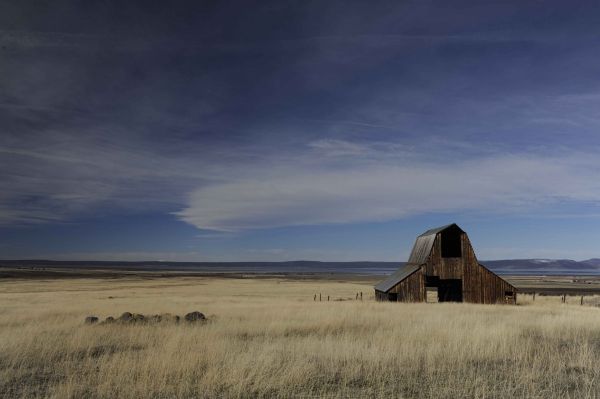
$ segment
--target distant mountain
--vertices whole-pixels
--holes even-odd
[[[282,262],[179,262],[157,261],[124,262],[106,261],[65,261],[43,260],[0,260],[0,267],[21,267],[35,269],[39,268],[48,269],[105,269],[129,271],[172,271],[213,272],[224,273],[228,272],[251,273],[344,273],[375,274],[382,275],[392,273],[405,262],[378,262],[374,261],[338,262],[324,262],[303,260]],[[496,273],[506,275],[514,274],[525,275],[534,275],[547,274],[554,275],[565,274],[569,275],[578,274],[590,275],[595,274],[600,274],[600,257],[583,261],[577,261],[566,259],[522,259],[481,261],[481,263]]]
[[[580,262],[588,265],[593,266],[600,268],[600,258],[593,258]]]
[[[539,273],[552,274],[557,274],[566,273],[570,274],[577,273],[591,274],[600,273],[600,259],[592,259],[584,261],[577,261],[566,259],[517,259],[513,260],[504,260],[484,261],[480,262],[496,273],[507,274],[515,273],[518,274],[535,274]]]

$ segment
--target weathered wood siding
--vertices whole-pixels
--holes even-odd
[[[388,300],[388,293],[397,294],[397,302],[425,302],[425,288],[423,271],[421,270],[415,272],[390,289],[387,293],[376,292],[377,300]]]
[[[425,272],[427,276],[435,276],[441,279],[462,279],[463,302],[488,304],[499,303],[510,303],[512,304],[516,302],[516,289],[504,280],[483,266],[479,264],[469,239],[466,233],[461,234],[462,257],[458,258],[443,258],[441,255],[441,234],[437,235],[430,255],[425,266]],[[506,292],[513,292],[512,298],[507,298]]]
[[[516,304],[516,288],[483,266],[479,264],[467,234],[454,224],[428,235],[423,235],[418,237],[409,260],[409,266],[421,268],[400,281],[385,292],[376,290],[376,299],[381,300],[390,300],[390,294],[397,294],[397,301],[408,302],[426,302],[426,284],[443,289],[445,300],[454,300],[466,302],[486,304],[505,303]],[[461,257],[443,257],[442,254],[453,256],[458,254],[459,245]],[[443,248],[443,236],[446,232],[450,232],[451,236],[445,236],[446,240]],[[462,297],[458,290],[460,285],[462,289]],[[451,297],[446,296],[450,292]]]

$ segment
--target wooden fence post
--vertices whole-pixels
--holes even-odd
[[[316,301],[316,293],[314,296],[314,301]]]
[[[319,301],[321,301],[322,300],[321,293],[319,293]]]
[[[535,297],[536,293],[534,291],[533,296],[533,301],[535,301]]]
[[[328,302],[330,300],[330,296],[328,294],[327,299]]]
[[[360,299],[362,302],[363,296],[363,294],[361,290],[360,295]]]
[[[583,305],[584,300],[584,296],[582,294],[581,299],[580,305]]]

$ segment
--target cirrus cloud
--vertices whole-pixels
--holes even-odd
[[[408,216],[433,212],[461,211],[480,212],[525,212],[567,202],[600,202],[600,182],[593,178],[600,172],[600,165],[592,155],[570,156],[566,157],[535,155],[493,155],[483,158],[468,160],[455,160],[450,157],[444,161],[439,153],[435,160],[417,162],[418,154],[410,160],[381,157],[385,161],[379,162],[374,158],[362,163],[357,160],[333,167],[321,159],[279,169],[271,166],[244,172],[243,177],[201,187],[191,193],[187,206],[176,214],[179,218],[201,229],[233,231],[255,228],[396,220]],[[328,151],[337,153],[330,148],[332,143],[328,143]],[[342,150],[352,147],[344,143]]]

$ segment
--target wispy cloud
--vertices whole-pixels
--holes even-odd
[[[355,143],[343,140],[329,139],[323,139],[321,140],[317,140],[309,143],[309,146],[325,156],[342,156],[363,155],[369,151],[369,146],[363,144]]]
[[[121,139],[116,136],[105,136],[101,130],[87,128],[78,133],[50,130],[25,136],[7,134],[0,138],[0,179],[3,189],[0,193],[0,224],[5,224],[68,220],[74,217],[105,211],[110,212],[142,212],[156,210],[175,209],[181,206],[185,193],[202,183],[204,178],[220,176],[203,160],[195,160],[189,157],[182,159],[167,156],[143,139]],[[205,173],[198,173],[199,168]]]
[[[34,146],[29,140],[7,135],[0,142],[0,163],[4,171],[0,178],[5,189],[0,194],[0,224],[54,222],[102,212],[172,212],[180,219],[201,229],[227,233],[209,233],[211,238],[223,238],[234,232],[257,228],[396,220],[409,216],[437,212],[532,213],[543,216],[546,208],[566,203],[600,204],[600,165],[593,151],[543,152],[514,153],[493,151],[465,142],[430,138],[419,143],[346,140],[336,138],[311,140],[302,147],[282,148],[276,152],[261,147],[233,148],[234,156],[224,162],[219,151],[215,156],[197,157],[195,148],[186,142],[188,148],[159,146],[140,137],[131,141],[87,131],[84,135],[60,134],[36,135]]]
[[[268,19],[285,20],[267,10],[232,18],[228,8],[202,14],[204,24],[181,17],[189,13],[173,9],[168,13],[175,23],[147,8],[134,11],[148,22],[131,27],[127,12],[107,25],[95,17],[107,7],[86,9],[98,24],[72,33],[50,32],[28,18],[36,9],[15,13],[16,31],[0,31],[0,43],[5,61],[0,64],[0,185],[0,224],[62,221],[114,212],[168,212],[201,229],[232,231],[279,226],[392,220],[429,212],[526,212],[565,202],[598,202],[598,146],[597,44],[583,40],[570,46],[548,46],[549,42],[561,44],[566,37],[590,38],[575,25],[554,33],[528,23],[511,24],[518,7],[509,4],[444,15],[432,5],[398,4],[385,13],[366,5],[326,9],[302,3],[299,24],[307,29],[272,35],[254,29]],[[76,13],[67,18],[81,28],[81,16]]]
[[[538,155],[499,155],[467,160],[455,159],[424,161],[404,160],[400,157],[390,159],[382,156],[383,161],[364,164],[352,161],[332,166],[316,158],[310,167],[295,168],[292,164],[275,171],[270,168],[257,168],[250,177],[247,170],[242,180],[234,178],[227,182],[207,185],[194,191],[189,198],[188,206],[176,214],[183,220],[200,228],[226,231],[283,226],[396,220],[406,216],[434,212],[468,211],[473,212],[525,212],[571,201],[600,202],[600,183],[592,177],[600,173],[600,165],[592,154],[558,157]]]

